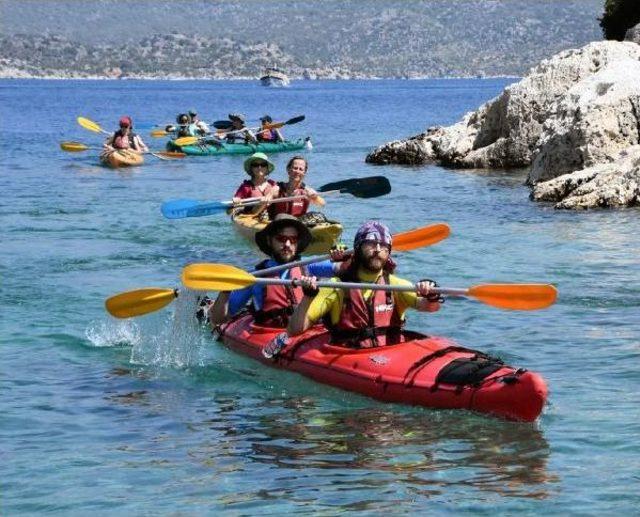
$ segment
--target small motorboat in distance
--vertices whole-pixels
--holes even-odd
[[[286,74],[281,70],[275,67],[271,67],[266,70],[264,74],[260,79],[261,85],[269,87],[285,87],[289,85],[290,81]]]

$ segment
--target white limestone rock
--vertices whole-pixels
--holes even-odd
[[[591,208],[636,206],[640,205],[640,144],[623,150],[609,162],[597,164],[579,171],[563,175],[548,181],[538,183],[533,188],[531,196],[533,200],[557,202],[554,207],[564,209],[584,209]]]
[[[553,116],[546,121],[537,144],[535,155],[528,179],[529,184],[547,180],[563,174],[609,161],[622,150],[640,142],[640,59],[623,58],[610,64],[598,72],[582,80],[569,89],[557,103]]]
[[[465,115],[461,121],[452,126],[433,129],[408,141],[396,141],[379,147],[367,156],[366,162],[383,164],[394,163],[414,164],[434,161],[449,166],[471,168],[505,168],[529,166],[533,161],[545,123],[563,114],[568,108],[562,104],[566,94],[574,95],[578,84],[618,61],[640,61],[640,46],[629,42],[603,41],[589,44],[581,48],[564,51],[534,67],[524,79],[507,87],[500,96],[486,103],[476,111]],[[640,76],[630,75],[625,79],[626,83],[640,83]],[[584,105],[580,113],[584,114],[588,107]],[[563,168],[558,174],[566,172]]]

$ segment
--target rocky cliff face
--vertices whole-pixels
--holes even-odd
[[[448,166],[470,168],[505,168],[531,166],[528,181],[530,185],[617,159],[620,151],[640,142],[640,46],[630,42],[603,41],[589,44],[579,49],[562,52],[532,69],[523,80],[506,88],[500,96],[468,114],[458,123],[449,127],[430,128],[424,133],[403,141],[390,142],[373,151],[365,160],[370,163],[400,163],[413,164],[434,161]],[[631,195],[627,201],[634,202]]]

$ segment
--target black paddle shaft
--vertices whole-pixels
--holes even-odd
[[[322,192],[337,190],[343,193],[348,193],[359,198],[370,198],[382,196],[391,192],[391,186],[389,180],[383,176],[370,176],[372,177],[350,179],[326,184],[320,187],[317,191]]]

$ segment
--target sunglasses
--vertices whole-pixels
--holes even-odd
[[[387,251],[391,250],[389,245],[379,241],[375,240],[366,240],[364,241],[363,241],[362,245],[367,247],[374,248],[378,245],[379,245],[381,249],[386,249]]]
[[[293,245],[297,244],[299,240],[297,236],[293,236],[287,235],[278,234],[273,237],[277,242],[284,244],[288,241]]]
[[[253,167],[268,167],[268,164],[265,162],[252,162],[251,165]]]

